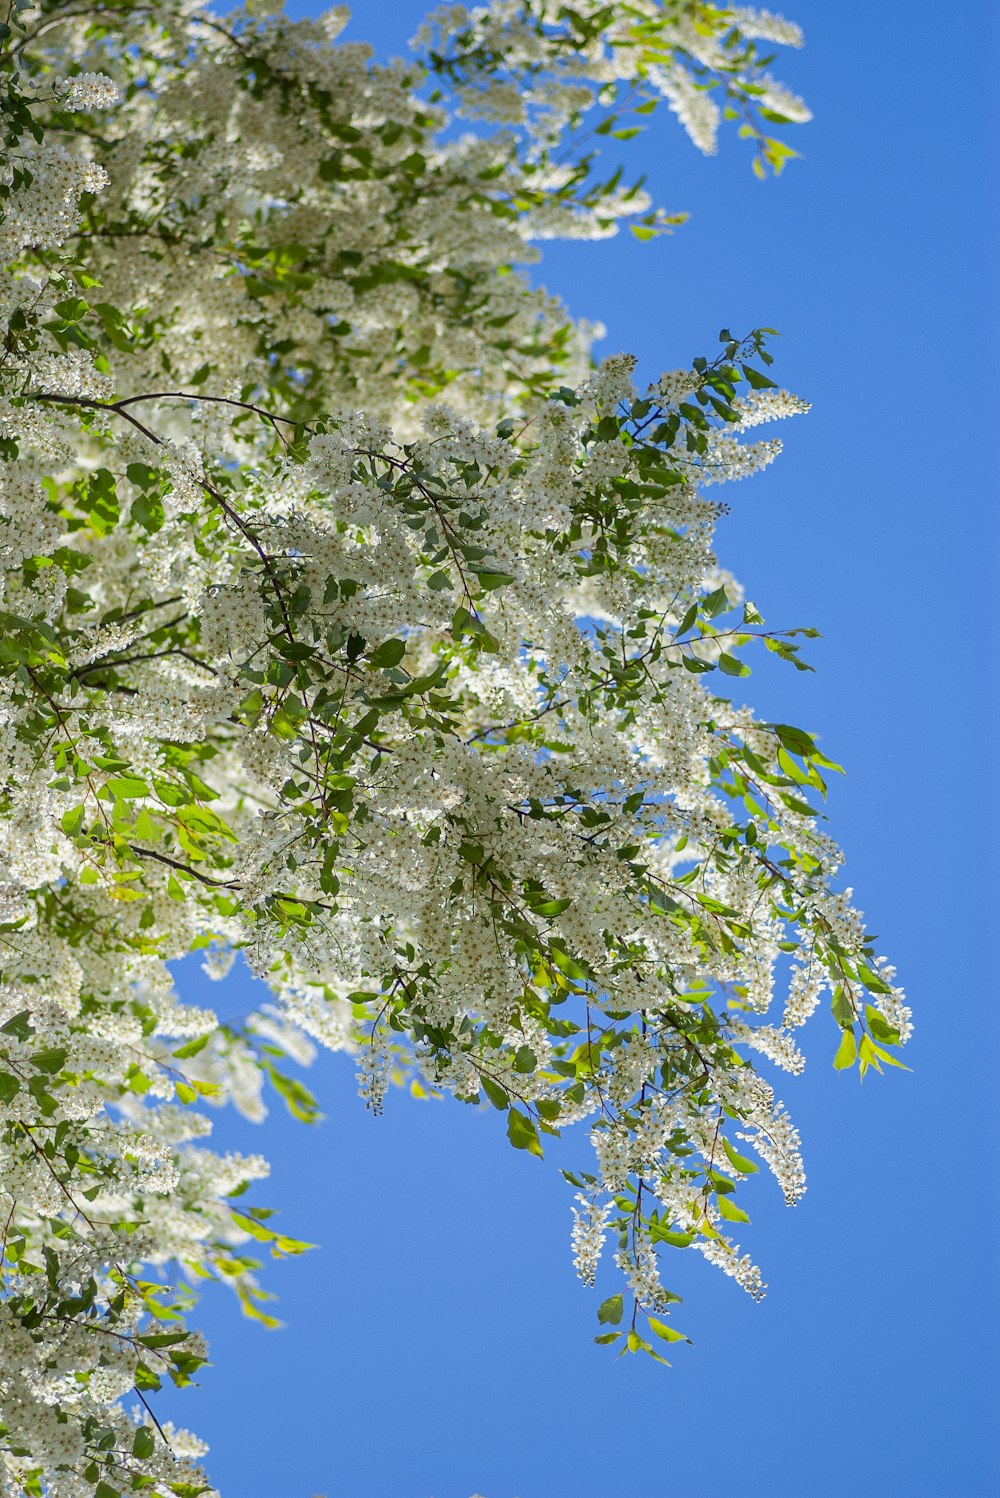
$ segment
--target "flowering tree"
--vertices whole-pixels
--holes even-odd
[[[446,5],[417,36],[413,63],[377,67],[365,46],[337,43],[345,12],[293,23],[267,0],[222,17],[193,0],[12,0],[0,32],[3,126],[0,412],[0,847],[1,1430],[5,1493],[103,1498],[143,1489],[184,1498],[209,1491],[197,1439],[156,1419],[155,1390],[189,1382],[206,1354],[188,1319],[197,1279],[222,1278],[262,1321],[255,1245],[297,1252],[246,1192],[267,1173],[262,1158],[212,1154],[200,1097],[260,1118],[269,1084],[307,1121],[316,1104],[285,1066],[322,1045],[354,1054],[366,1104],[378,1111],[391,1081],[494,1106],[514,1148],[541,1155],[545,1136],[586,1119],[597,1162],[573,1175],[575,1266],[587,1284],[609,1233],[627,1292],[602,1302],[598,1340],[635,1354],[674,1340],[660,1250],[693,1249],[761,1296],[761,1273],[736,1244],[738,1183],[763,1159],[792,1203],[805,1187],[797,1132],[747,1052],[799,1072],[795,1033],[829,992],[837,1067],[879,1068],[909,1033],[908,1010],[836,875],[840,858],[813,806],[833,765],[804,730],[759,720],[724,694],[759,643],[800,670],[801,631],[772,630],[714,557],[715,485],[760,471],[780,448],[745,434],[806,407],[771,381],[766,331],[721,336],[718,352],[637,392],[628,356],[591,363],[587,331],[514,268],[547,236],[656,235],[672,223],[619,174],[600,176],[595,141],[628,138],[662,99],[707,154],[721,117],[736,119],[763,175],[795,153],[768,131],[809,116],[766,72],[771,44],[799,45],[797,28],[771,15],[691,0],[497,0],[479,12]],[[170,963],[197,948],[220,980],[239,952],[269,996],[245,1022],[223,1024],[176,993]]]

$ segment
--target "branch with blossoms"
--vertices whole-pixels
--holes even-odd
[[[713,149],[721,93],[775,172],[788,154],[762,131],[806,111],[767,76],[758,41],[799,42],[788,22],[702,3],[498,6],[433,18],[413,67],[383,69],[336,35],[338,16],[296,22],[258,5],[220,19],[171,1],[32,11],[15,0],[0,34],[6,169],[0,177],[0,929],[0,1214],[3,1220],[0,1422],[8,1481],[27,1496],[108,1498],[126,1488],[198,1498],[203,1445],[154,1413],[163,1379],[185,1386],[204,1360],[186,1276],[230,1283],[245,1314],[274,1326],[251,1247],[280,1258],[304,1249],[245,1196],[267,1162],[208,1149],[211,1108],[230,1104],[259,1121],[273,1092],[304,1123],[320,1108],[297,1074],[319,1045],[354,1056],[361,1097],[378,1112],[394,1084],[496,1110],[513,1147],[538,1158],[553,1135],[586,1122],[597,1163],[567,1176],[575,1191],[574,1264],[589,1287],[610,1233],[620,1287],[600,1300],[598,1340],[636,1354],[676,1341],[666,1250],[698,1251],[759,1299],[763,1275],[735,1242],[742,1182],[764,1163],[790,1203],[805,1189],[800,1143],[767,1070],[801,1071],[797,1032],[827,998],[839,1068],[893,1066],[911,1025],[903,995],[840,879],[818,803],[833,765],[810,732],[758,719],[722,694],[762,646],[798,670],[808,630],[771,629],[715,555],[715,530],[729,508],[709,487],[760,473],[781,449],[748,433],[807,408],[772,382],[768,331],[720,338],[719,352],[637,390],[631,358],[590,359],[590,333],[515,268],[552,234],[601,238],[625,223],[645,238],[671,223],[597,157],[663,99],[703,149]],[[228,1018],[183,1000],[173,964],[197,951],[215,981],[240,957],[266,997],[252,1013]],[[458,138],[446,127],[463,110],[477,111],[477,133]]]

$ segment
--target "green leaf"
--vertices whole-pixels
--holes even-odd
[[[868,1037],[863,1037],[862,1047],[867,1047],[872,1054],[885,1063],[900,1069],[910,1071],[911,1069],[881,1047],[870,1042]]]
[[[691,1339],[684,1334],[678,1331],[656,1318],[649,1316],[647,1320],[652,1331],[665,1342],[675,1342],[682,1341],[690,1344]]]
[[[662,1242],[677,1248],[687,1248],[694,1240],[694,1235],[690,1233],[680,1232],[665,1228],[656,1223],[651,1223],[650,1229],[651,1236],[655,1242]]]
[[[481,1075],[480,1080],[481,1088],[492,1105],[500,1111],[505,1111],[509,1105],[509,1098],[504,1088],[489,1077]]]
[[[82,297],[64,299],[54,304],[52,310],[63,323],[68,324],[79,323],[89,315],[90,309],[89,305]]]
[[[791,810],[803,816],[816,817],[820,815],[818,811],[810,805],[800,799],[787,794],[781,793],[780,800]]]
[[[722,1217],[729,1221],[736,1222],[749,1223],[750,1219],[746,1212],[725,1196],[720,1195],[717,1199],[717,1206]]]
[[[512,1106],[508,1111],[507,1135],[513,1147],[517,1149],[523,1149],[542,1159],[543,1152],[537,1131],[532,1120]]]
[[[852,1027],[844,1030],[838,1047],[833,1060],[834,1068],[840,1070],[850,1068],[855,1062],[857,1055],[856,1035]]]
[[[694,603],[687,610],[677,627],[672,638],[677,639],[689,631],[694,624],[698,616],[698,604]]]
[[[32,1033],[31,1014],[29,1010],[22,1010],[13,1016],[0,1027],[0,1033],[12,1034],[22,1041],[27,1040]]]
[[[875,993],[888,994],[892,992],[891,986],[887,983],[871,968],[862,962],[857,962],[856,967],[859,978],[870,991]]]
[[[177,1331],[164,1333],[150,1333],[142,1335],[137,1339],[141,1345],[150,1349],[158,1350],[177,1345],[188,1340],[189,1335],[188,1331]]]
[[[718,657],[718,665],[724,674],[741,677],[749,676],[751,674],[750,667],[733,655],[723,652]]]
[[[116,797],[123,799],[134,799],[150,794],[150,789],[144,780],[136,776],[112,776],[107,782],[107,788],[113,792]]]
[[[231,1214],[234,1223],[257,1241],[271,1243],[273,1247],[272,1251],[277,1258],[282,1254],[299,1254],[315,1246],[311,1244],[276,1232],[255,1218],[233,1210]]]
[[[119,507],[114,476],[106,469],[98,468],[74,484],[73,494],[80,509],[89,516],[93,530],[99,535],[107,535],[119,522]]]
[[[842,985],[838,984],[835,988],[832,998],[831,1008],[834,1017],[843,1028],[851,1027],[855,1016],[853,1007],[850,998]]]
[[[133,1455],[140,1459],[145,1459],[153,1455],[155,1447],[155,1438],[151,1428],[144,1426],[137,1429],[133,1438],[132,1449]]]
[[[723,1135],[721,1139],[725,1153],[736,1170],[745,1175],[756,1173],[760,1167],[754,1161],[738,1153],[727,1138]]]
[[[62,831],[69,837],[75,837],[81,830],[86,817],[86,808],[81,804],[64,813],[60,823]]]
[[[624,1311],[623,1297],[621,1293],[617,1293],[604,1301],[600,1306],[597,1313],[599,1322],[603,1324],[617,1325],[621,1322]]]
[[[787,750],[802,757],[813,753],[816,749],[816,744],[812,736],[802,730],[786,724],[777,723],[769,725],[783,747]]]
[[[530,906],[532,913],[546,917],[554,917],[560,915],[572,905],[572,898],[561,898],[563,899],[546,900]]]
[[[21,1083],[19,1078],[12,1074],[0,1073],[0,1103],[10,1103],[20,1090]]]
[[[476,575],[480,588],[484,591],[491,591],[512,584],[515,580],[513,576],[505,572],[472,568]]]
[[[198,1037],[184,1044],[172,1053],[176,1059],[187,1059],[199,1053],[208,1043],[211,1036],[207,1034]]]
[[[130,508],[130,516],[147,532],[154,534],[161,529],[165,521],[165,510],[161,499],[155,495],[140,493],[133,498]]]
[[[140,1362],[136,1365],[135,1378],[135,1386],[137,1390],[148,1391],[159,1391],[162,1385],[158,1376],[147,1364]],[[140,1337],[139,1341],[144,1340]]]
[[[753,389],[758,390],[777,388],[776,382],[762,372],[742,362],[740,367],[747,382]]]
[[[36,1069],[45,1073],[53,1074],[61,1070],[66,1060],[67,1053],[65,1049],[52,1047],[54,1048],[44,1048],[36,1052],[31,1053],[30,1060]]]
[[[302,1123],[315,1123],[322,1117],[315,1097],[303,1083],[296,1078],[286,1075],[269,1063],[265,1067],[274,1088],[283,1099],[290,1113]]]
[[[866,1005],[866,1017],[869,1029],[875,1039],[885,1044],[898,1044],[900,1040],[900,1033],[873,1005]]]
[[[724,586],[720,586],[701,601],[701,612],[707,618],[711,619],[726,611],[730,606],[728,596]]]
[[[404,641],[397,639],[390,639],[379,645],[372,653],[370,657],[371,664],[380,669],[388,669],[398,665],[404,658],[406,647]]]

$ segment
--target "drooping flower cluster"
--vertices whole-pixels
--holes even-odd
[[[267,1174],[263,1158],[213,1154],[199,1099],[262,1117],[266,1083],[307,1121],[316,1105],[284,1059],[307,1064],[314,1044],[352,1052],[363,1098],[376,1110],[399,1078],[499,1110],[513,1146],[540,1155],[545,1135],[587,1119],[597,1170],[578,1174],[573,1245],[578,1273],[590,1285],[608,1233],[637,1314],[670,1341],[659,1247],[693,1247],[758,1296],[761,1273],[731,1240],[737,1184],[763,1160],[791,1202],[805,1189],[798,1134],[750,1055],[799,1071],[794,1034],[828,994],[841,1037],[837,1065],[879,1066],[910,1033],[905,1001],[836,876],[840,860],[812,805],[831,766],[808,732],[757,719],[718,688],[756,641],[799,668],[799,631],[772,631],[713,554],[720,506],[701,489],[760,471],[780,447],[744,434],[805,407],[771,382],[765,336],[721,337],[718,354],[638,390],[630,357],[590,361],[587,332],[513,269],[538,237],[660,227],[637,191],[597,180],[577,127],[592,106],[611,132],[629,84],[646,107],[665,97],[704,149],[714,148],[714,88],[739,105],[764,163],[784,160],[759,121],[805,112],[762,74],[756,39],[799,44],[796,29],[769,14],[685,4],[449,6],[429,23],[423,60],[380,69],[363,46],[337,43],[343,13],[297,23],[258,0],[224,19],[188,0],[87,11],[17,2],[1,51],[6,168],[0,183],[0,564],[0,1222],[0,1459],[7,1491],[67,1498],[145,1489],[182,1498],[205,1491],[197,1439],[156,1421],[152,1402],[163,1379],[189,1383],[206,1350],[187,1322],[196,1278],[219,1277],[265,1322],[250,1243],[298,1252],[242,1194]],[[241,1025],[182,1002],[169,964],[196,949],[221,981],[240,952],[268,999]],[[630,1350],[652,1350],[613,1295],[600,1315]],[[448,101],[480,122],[475,136],[439,138]]]

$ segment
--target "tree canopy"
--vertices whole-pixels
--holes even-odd
[[[0,32],[3,127],[0,407],[0,1043],[1,1421],[5,1492],[62,1498],[210,1492],[197,1438],[157,1418],[156,1390],[192,1381],[207,1352],[190,1320],[199,1281],[221,1279],[265,1323],[259,1254],[300,1252],[257,1200],[265,1159],[211,1152],[206,1102],[261,1117],[269,1088],[306,1122],[318,1108],[295,1069],[320,1045],[354,1055],[362,1098],[377,1112],[391,1084],[493,1107],[514,1148],[541,1156],[547,1136],[582,1122],[572,1235],[576,1269],[588,1285],[610,1236],[623,1288],[597,1307],[599,1342],[656,1358],[676,1339],[667,1261],[674,1249],[697,1251],[759,1298],[763,1276],[744,1247],[739,1184],[763,1161],[791,1203],[806,1185],[797,1130],[753,1056],[798,1074],[796,1032],[823,1002],[838,1068],[895,1066],[911,1022],[893,970],[868,938],[817,805],[836,766],[802,728],[761,720],[729,694],[759,648],[804,671],[811,630],[772,628],[714,554],[718,485],[759,473],[781,449],[753,429],[808,409],[772,379],[771,329],[722,331],[712,351],[638,389],[631,357],[590,358],[591,332],[521,271],[548,237],[658,236],[678,222],[599,156],[665,102],[703,153],[732,120],[764,176],[795,155],[780,133],[809,111],[769,74],[772,47],[800,45],[797,27],[771,14],[689,0],[497,0],[478,11],[443,5],[415,38],[410,62],[379,66],[364,45],[338,41],[346,11],[293,23],[269,0],[222,15],[192,0],[13,1]],[[220,980],[238,956],[261,981],[257,1011],[225,1022],[178,993],[170,963],[196,950]]]

